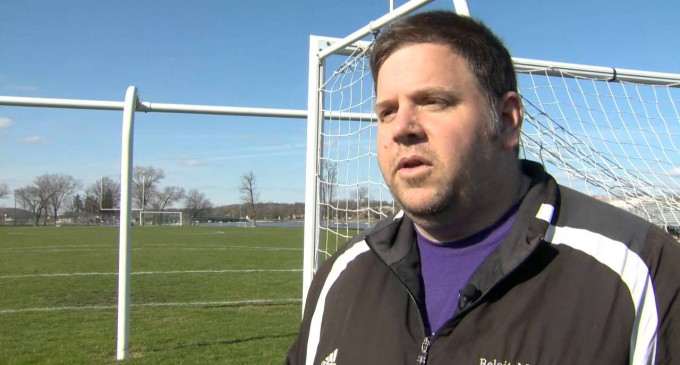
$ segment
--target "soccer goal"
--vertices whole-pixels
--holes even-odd
[[[139,219],[138,223],[142,226],[148,226],[152,225],[159,226],[182,226],[182,211],[139,211]]]
[[[255,223],[252,221],[239,221],[235,222],[221,223],[221,225],[229,227],[251,228],[252,228],[256,227]]]
[[[558,182],[636,214],[668,230],[673,230],[680,226],[680,138],[680,99],[680,75],[515,58],[518,79],[525,109],[521,146],[521,157],[543,162]],[[397,209],[377,167],[375,141],[376,131],[375,118],[372,112],[375,95],[369,64],[370,42],[357,42],[329,51],[340,40],[312,36],[310,50],[309,142],[307,172],[307,203],[310,207],[306,212],[304,288],[303,297],[317,267],[342,244],[360,230],[368,227]]]

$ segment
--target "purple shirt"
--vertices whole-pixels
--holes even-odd
[[[457,307],[459,291],[467,282],[477,268],[499,245],[514,223],[516,209],[514,208],[490,227],[474,235],[458,241],[443,243],[435,243],[427,239],[417,232],[417,241],[421,258],[421,269],[425,290],[425,296],[427,317],[432,333],[440,329],[453,315]]]

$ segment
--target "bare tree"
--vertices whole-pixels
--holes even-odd
[[[193,225],[196,218],[203,212],[208,209],[212,208],[212,203],[206,198],[204,194],[195,189],[191,189],[185,196],[184,199],[185,205],[185,209],[189,216],[191,224]]]
[[[42,204],[44,214],[42,215],[43,219],[43,225],[46,225],[48,216],[48,212],[49,204],[53,190],[51,185],[52,185],[50,174],[44,174],[35,178],[35,185],[38,189],[37,192]]]
[[[157,193],[159,183],[165,176],[165,175],[162,169],[157,169],[153,167],[136,166],[134,169],[133,178],[133,193],[132,198],[135,205],[142,210],[146,210],[147,205],[149,204],[153,195]]]
[[[321,174],[323,183],[321,184],[319,193],[320,197],[320,201],[324,208],[322,211],[322,216],[326,223],[326,226],[329,226],[333,211],[332,207],[332,203],[335,198],[338,172],[336,163],[324,161],[321,166],[322,169]]]
[[[162,212],[168,206],[182,199],[185,195],[185,189],[175,186],[169,186],[159,191],[151,198],[150,202],[150,206],[153,210]]]
[[[120,182],[112,179],[109,177],[103,177],[89,185],[86,190],[86,195],[93,201],[95,206],[97,206],[99,210],[104,209],[114,209],[120,205]]]
[[[256,178],[253,172],[249,171],[241,176],[241,186],[240,184],[241,201],[247,206],[248,206],[252,215],[252,219],[255,225],[257,225],[256,214],[256,204],[259,199],[259,195],[256,188]]]
[[[71,214],[72,222],[77,223],[81,212],[83,212],[84,208],[84,204],[80,194],[76,194],[70,199],[65,199],[64,204],[65,210]]]
[[[362,213],[365,213],[368,218],[369,204],[368,193],[369,193],[367,188],[362,186],[362,187],[357,188],[357,217],[360,218]]]
[[[151,197],[150,204],[151,210],[156,211],[163,212],[167,206],[171,206],[175,202],[181,200],[185,195],[184,189],[176,186],[170,186],[165,188],[162,190],[158,191]],[[162,217],[159,215],[155,215],[154,220],[155,224],[160,224]]]
[[[97,200],[92,195],[87,195],[84,200],[83,205],[83,210],[86,214],[86,221],[88,225],[90,224],[93,219],[93,216],[98,212],[100,212],[100,206]]]
[[[58,217],[58,211],[63,202],[74,194],[80,187],[81,183],[72,176],[64,174],[46,174],[39,177],[46,179],[46,193],[48,206],[52,209],[55,225]]]
[[[0,183],[0,199],[3,198],[9,194],[9,189],[7,184],[5,183]]]
[[[33,225],[37,226],[47,201],[42,195],[39,188],[33,185],[30,185],[25,187],[16,189],[15,192],[15,196],[19,205],[33,214]]]

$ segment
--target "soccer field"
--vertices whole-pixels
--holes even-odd
[[[298,228],[160,227],[132,227],[132,304],[130,318],[130,358],[125,364],[282,364],[287,348],[295,338],[300,318],[301,279],[303,230]],[[0,364],[115,364],[117,309],[118,227],[0,227]]]

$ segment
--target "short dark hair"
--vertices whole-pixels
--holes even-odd
[[[414,44],[429,43],[446,45],[455,53],[465,59],[470,69],[475,76],[482,90],[486,95],[488,100],[492,105],[508,91],[517,91],[517,81],[511,55],[501,40],[485,25],[479,21],[450,11],[436,10],[412,15],[397,21],[388,27],[378,35],[373,45],[370,64],[373,77],[376,82],[381,67],[387,58],[403,47]]]

